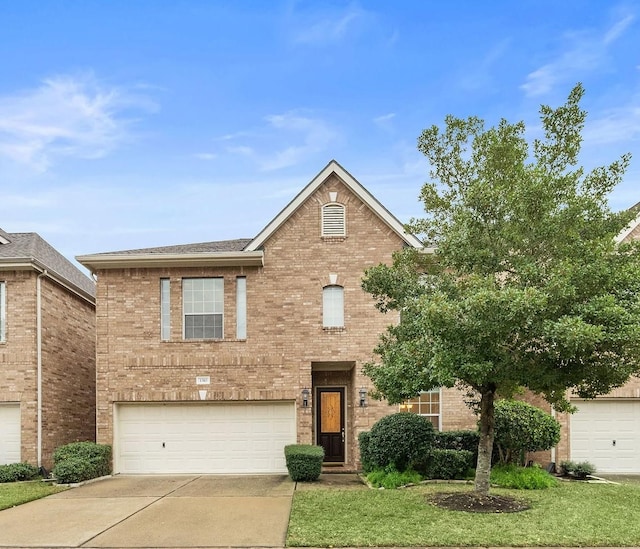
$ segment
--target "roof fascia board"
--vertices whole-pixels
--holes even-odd
[[[106,254],[84,255],[75,257],[77,261],[94,272],[101,269],[136,268],[173,267],[205,267],[264,266],[264,255],[262,251],[254,252],[224,252],[212,254],[208,253],[184,254]]]
[[[41,274],[45,274],[45,276],[64,288],[95,306],[95,297],[88,293],[84,290],[71,282],[66,278],[54,271],[35,259],[29,258],[11,258],[9,259],[0,259],[0,272],[5,271],[20,271],[33,270]]]
[[[254,251],[260,248],[269,237],[279,229],[291,216],[317,189],[329,176],[333,173],[361,200],[389,226],[409,245],[416,248],[422,248],[422,244],[419,239],[405,231],[403,225],[372,195],[350,174],[333,159],[272,221],[244,248],[248,251]]]
[[[615,241],[618,245],[625,240],[640,224],[640,212],[633,221],[615,237]]]

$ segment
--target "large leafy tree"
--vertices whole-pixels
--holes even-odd
[[[443,128],[434,126],[423,131],[417,145],[430,161],[432,179],[423,186],[420,197],[427,217],[413,221],[408,228],[436,252],[405,250],[395,255],[392,266],[380,265],[366,271],[362,287],[375,297],[379,310],[400,312],[400,322],[388,328],[376,349],[379,360],[364,367],[376,387],[375,395],[396,404],[432,388],[459,386],[472,394],[479,415],[480,435],[475,492],[488,495],[494,431],[494,401],[497,395],[508,398],[524,387],[542,396],[559,410],[570,410],[567,390],[589,399],[624,384],[631,375],[640,373],[640,256],[637,245],[618,246],[614,240],[636,213],[610,211],[607,196],[623,176],[631,155],[588,172],[577,166],[586,112],[579,108],[584,89],[577,84],[564,105],[554,109],[542,105],[540,115],[544,137],[528,142],[523,122],[512,124],[504,120],[487,130],[479,118],[460,119],[448,115]]]

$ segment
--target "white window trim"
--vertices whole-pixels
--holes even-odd
[[[245,276],[240,276],[236,278],[236,338],[243,340],[247,338],[247,316],[246,285],[247,281]]]
[[[323,287],[322,296],[322,316],[323,328],[331,329],[332,328],[344,328],[344,287],[336,284],[332,284]],[[340,292],[335,292],[335,290],[340,290]]]
[[[170,278],[160,278],[160,306],[161,328],[161,341],[169,341],[171,338],[171,325],[170,302]]]
[[[190,340],[196,340],[219,341],[224,339],[224,277],[186,277],[182,279],[182,330],[183,340],[189,341]],[[187,280],[222,280],[222,294],[223,298],[222,303],[222,309],[220,312],[208,313],[186,313],[186,306],[184,282]],[[220,315],[222,320],[222,329],[220,337],[206,338],[190,338],[186,337],[186,320],[187,316],[194,316],[200,314],[209,314]]]
[[[418,413],[416,414],[425,417],[438,417],[437,426],[438,430],[442,430],[442,392],[441,388],[428,391],[421,391],[419,396],[426,394],[434,393],[438,393],[439,397],[439,403],[438,410],[439,410],[438,414],[428,414]],[[408,405],[405,403],[399,405],[399,411],[407,411]]]

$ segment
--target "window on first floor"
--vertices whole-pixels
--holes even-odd
[[[183,314],[184,320],[183,333],[185,339],[222,339],[224,335],[223,328],[224,294],[224,278],[183,278]]]
[[[6,298],[5,293],[6,291],[5,286],[5,282],[0,281],[0,342],[4,342],[6,337]]]
[[[342,286],[334,285],[323,287],[323,327],[328,328],[333,328],[344,327],[344,289]]]
[[[439,388],[428,391],[421,392],[419,396],[415,398],[406,401],[400,405],[400,411],[415,413],[425,417],[432,423],[435,429],[440,429],[441,421],[441,392]]]

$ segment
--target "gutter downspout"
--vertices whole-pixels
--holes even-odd
[[[36,301],[37,345],[37,465],[39,469],[42,465],[42,376],[42,314],[41,279],[48,275],[46,268],[37,276],[36,293]]]

